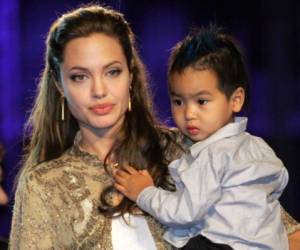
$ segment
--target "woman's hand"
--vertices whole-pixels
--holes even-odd
[[[0,183],[0,206],[1,205],[5,205],[7,204],[9,200],[8,201],[8,197],[1,185]],[[2,160],[3,148],[1,147],[1,143],[0,145],[0,161]],[[2,181],[2,169],[0,164],[0,182]]]
[[[142,190],[150,186],[154,186],[154,184],[153,180],[151,176],[147,170],[137,170],[129,166],[126,166],[121,169],[117,170],[114,175],[115,183],[114,185],[116,189],[122,193],[131,200],[135,201]]]
[[[7,195],[1,186],[0,187],[0,205],[6,205],[8,202],[8,196]]]

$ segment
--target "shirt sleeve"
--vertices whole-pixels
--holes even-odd
[[[143,190],[138,197],[137,202],[138,206],[159,220],[162,224],[173,227],[189,227],[198,224],[211,206],[221,198],[221,187],[218,173],[216,171],[212,165],[211,161],[202,162],[202,166],[197,160],[187,167],[182,167],[185,169],[180,171],[181,165],[178,169],[179,175],[177,179],[173,174],[172,176],[175,180],[177,190],[175,192],[171,192],[154,187],[149,187]],[[186,165],[183,158],[181,162],[173,161],[174,164]]]
[[[288,179],[288,174],[282,163],[268,146],[261,142],[254,141],[252,146],[231,147],[227,140],[217,145],[212,145],[211,149],[204,151],[192,162],[185,158],[173,162],[172,164],[177,164],[176,171],[178,175],[171,174],[176,184],[177,192],[170,192],[154,187],[148,187],[138,196],[137,203],[141,208],[156,218],[162,223],[170,227],[185,228],[201,224],[204,217],[209,213],[209,209],[216,204],[221,208],[223,213],[230,215],[234,209],[242,215],[245,207],[249,212],[252,208],[261,214],[270,213],[270,205],[279,198],[287,183]],[[175,169],[171,165],[170,170]],[[222,195],[222,202],[219,202]],[[265,218],[262,214],[261,218]],[[260,223],[255,223],[259,226]]]
[[[47,205],[44,198],[43,198],[46,194],[38,181],[31,176],[21,175],[17,188],[15,198],[15,203],[13,213],[12,227],[10,235],[10,250],[21,249],[52,249],[53,247],[54,232],[50,222],[50,218],[47,209]]]

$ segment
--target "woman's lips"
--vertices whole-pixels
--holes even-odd
[[[94,113],[98,115],[104,115],[108,114],[112,110],[114,105],[109,103],[105,103],[107,104],[101,104],[90,107],[90,110]]]

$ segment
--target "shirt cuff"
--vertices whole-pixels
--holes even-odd
[[[147,197],[149,197],[149,194],[153,193],[157,188],[154,186],[150,186],[148,187],[147,187],[141,191],[137,198],[136,203],[143,211],[145,206],[145,204],[144,206],[146,199],[147,201]]]

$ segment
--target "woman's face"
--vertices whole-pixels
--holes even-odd
[[[76,38],[67,43],[64,52],[63,61],[60,67],[61,82],[63,93],[67,101],[69,109],[78,122],[80,129],[85,128],[95,130],[100,133],[116,129],[117,130],[122,126],[129,101],[129,89],[131,81],[131,76],[123,50],[118,40],[110,36],[100,33],[96,33],[86,37]]]

